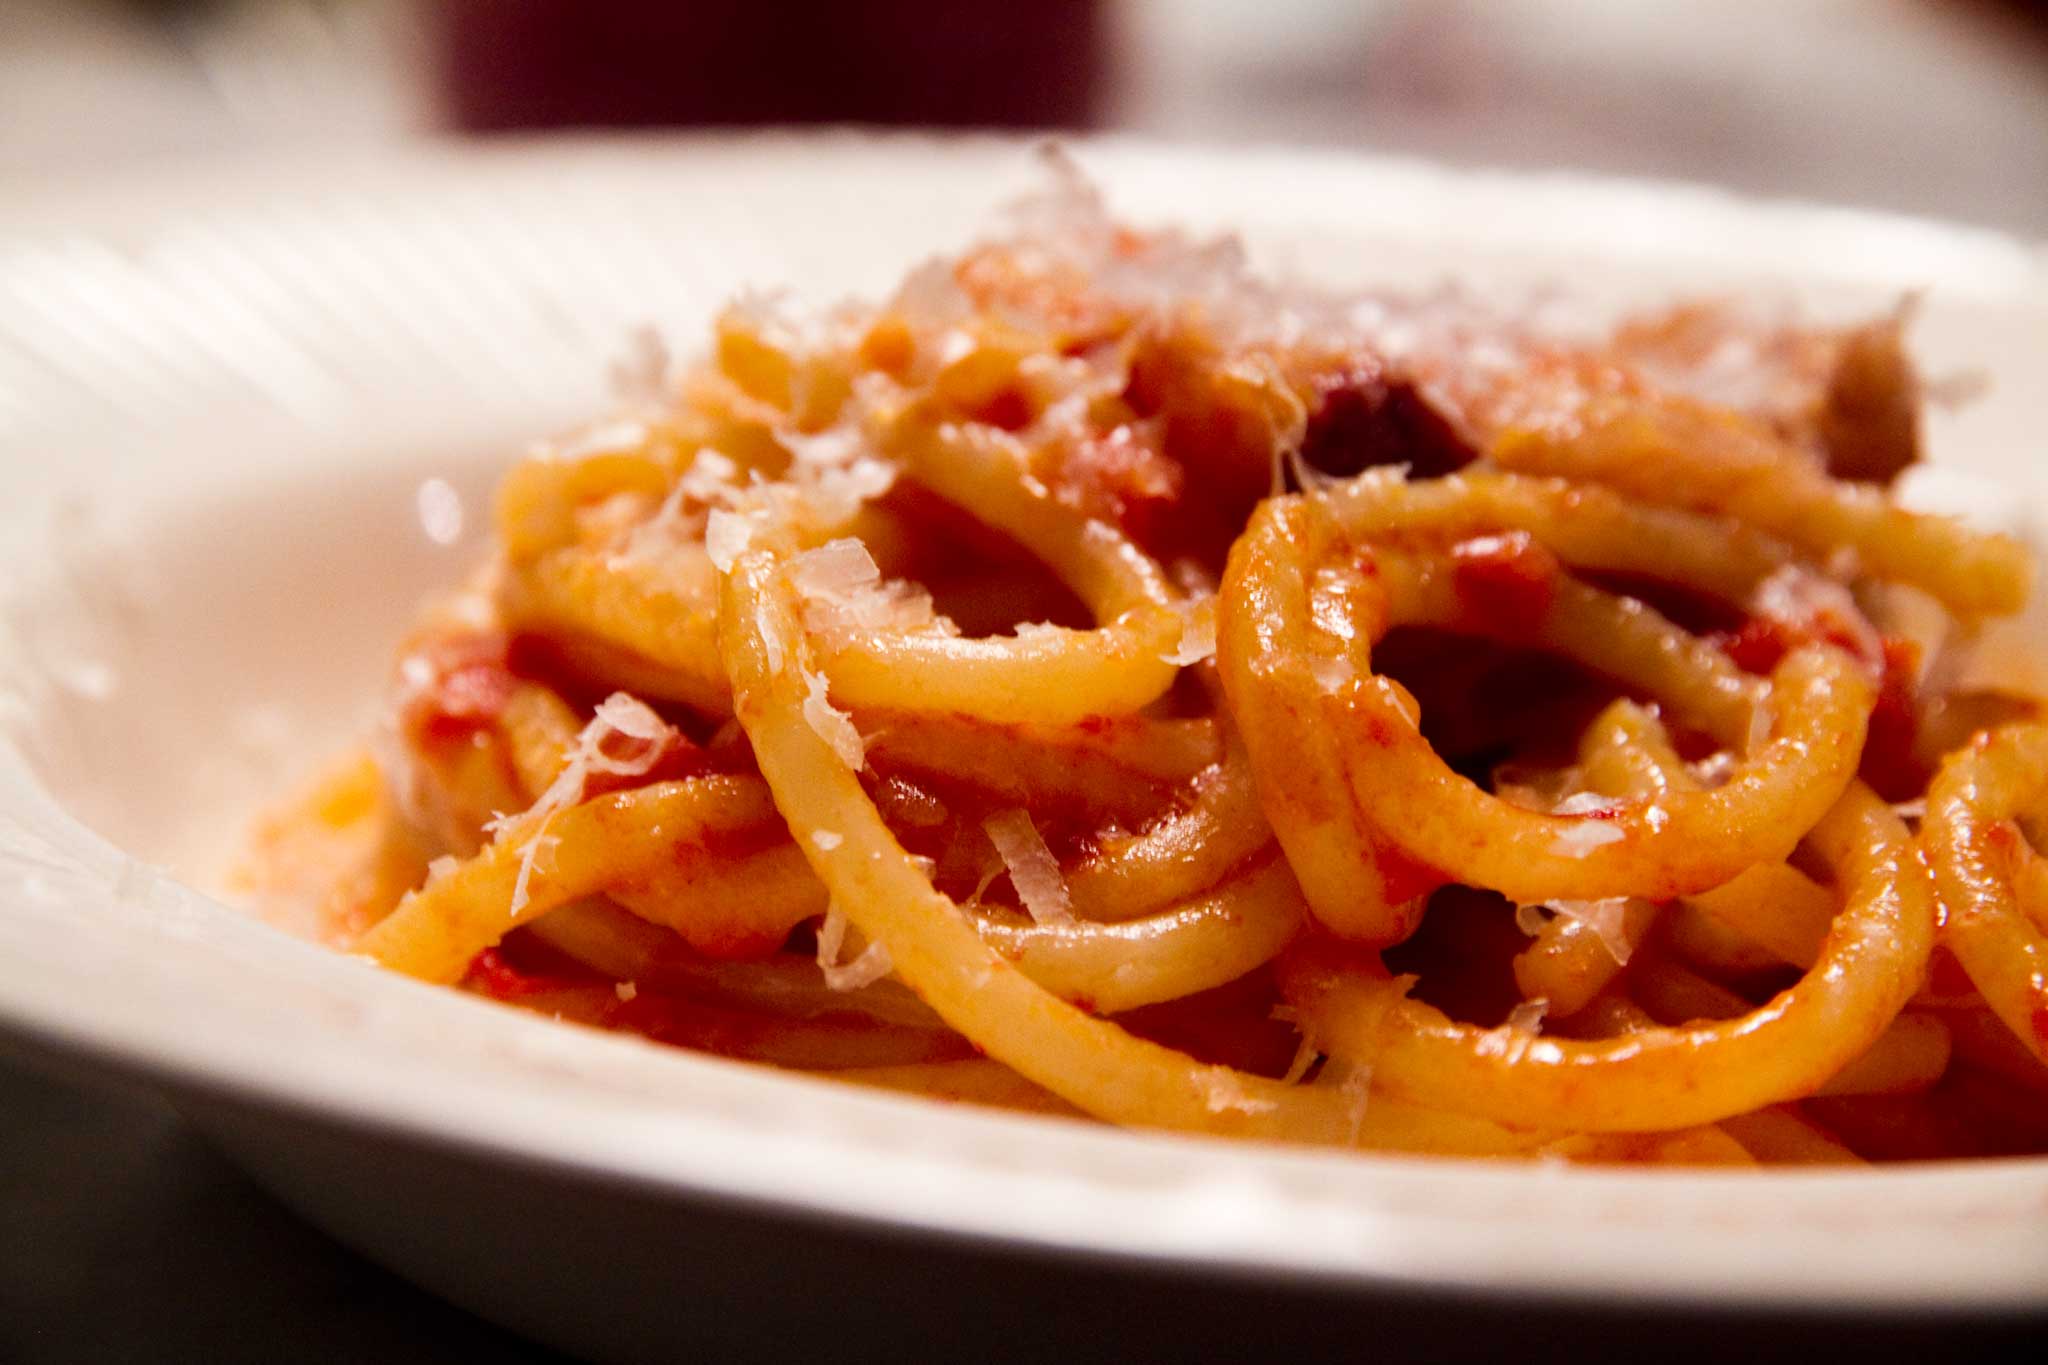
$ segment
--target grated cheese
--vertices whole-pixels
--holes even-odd
[[[1618,897],[1596,900],[1558,900],[1548,903],[1559,915],[1584,926],[1598,937],[1603,946],[1618,966],[1626,966],[1632,953],[1632,946],[1625,931],[1625,917],[1632,898]]]
[[[732,459],[713,448],[703,447],[696,452],[690,465],[678,479],[676,488],[684,497],[708,505],[717,504],[731,497],[737,490],[739,467]]]
[[[1286,1085],[1297,1085],[1302,1081],[1320,1054],[1313,1033],[1303,1029],[1295,1054],[1282,1078],[1282,1083]]]
[[[841,762],[856,773],[866,766],[865,742],[847,713],[833,706],[828,698],[826,681],[820,674],[806,674],[806,696],[801,708],[804,718],[814,732],[830,747]]]
[[[1597,848],[1622,840],[1625,836],[1623,831],[1614,825],[1592,820],[1584,820],[1559,834],[1553,841],[1553,849],[1561,855],[1577,858],[1584,858]]]
[[[616,998],[623,1003],[632,1001],[638,995],[637,984],[631,981],[616,982],[614,987]]]
[[[1323,655],[1315,658],[1309,665],[1311,675],[1322,693],[1335,695],[1356,679],[1356,669],[1349,659],[1339,656]]]
[[[540,857],[548,856],[552,865],[552,853],[560,844],[560,838],[545,833],[547,823],[554,816],[551,811],[543,820],[540,831],[530,838],[523,848],[518,871],[509,903],[509,914],[516,917],[530,903],[530,883]]]
[[[1253,1097],[1246,1090],[1239,1076],[1226,1067],[1212,1066],[1197,1072],[1195,1078],[1205,1105],[1211,1113],[1233,1112],[1253,1116],[1273,1111],[1277,1107],[1273,1101]]]
[[[1511,1065],[1519,1062],[1540,1033],[1542,1021],[1548,1009],[1548,1000],[1544,996],[1516,1003],[1501,1025],[1486,1032],[1474,1049],[1480,1056],[1501,1058]]]
[[[814,846],[823,851],[830,851],[841,846],[844,840],[843,835],[835,831],[821,829],[813,831],[809,837]]]
[[[1824,637],[1832,632],[1847,638],[1856,656],[1867,664],[1882,664],[1884,646],[1846,586],[1799,564],[1787,564],[1770,574],[1756,589],[1750,608],[1755,615],[1802,633]]]
[[[842,964],[838,961],[850,925],[836,904],[829,907],[817,935],[817,961],[828,987],[834,991],[846,992],[861,989],[888,975],[894,968],[886,947],[879,942],[870,944],[851,962]]]
[[[1745,755],[1754,755],[1767,744],[1775,727],[1775,712],[1767,702],[1760,700],[1752,706],[1748,719],[1747,732],[1745,738]]]
[[[928,591],[900,580],[885,581],[865,545],[857,539],[842,538],[797,555],[790,563],[791,582],[804,601],[805,625],[819,634],[837,630],[882,628],[912,630],[932,626],[936,620]]]
[[[741,514],[721,509],[715,509],[710,512],[706,525],[705,546],[715,567],[722,573],[730,573],[738,557],[747,550],[752,540],[753,528],[750,520]]]
[[[679,736],[656,712],[629,694],[620,690],[603,700],[576,738],[557,777],[526,812],[496,815],[484,828],[495,838],[518,826],[533,824],[534,831],[523,850],[509,910],[515,916],[529,904],[530,882],[538,858],[560,843],[545,832],[555,815],[583,800],[589,776],[594,772],[617,776],[641,776],[653,769]],[[608,750],[606,742],[621,737],[635,742],[639,747],[628,756],[617,756]]]
[[[1214,598],[1204,598],[1185,605],[1181,612],[1183,624],[1181,636],[1176,651],[1164,656],[1164,661],[1179,667],[1192,666],[1213,657],[1216,651],[1216,611]]]
[[[1581,816],[1614,809],[1618,805],[1613,799],[1592,791],[1580,791],[1565,796],[1551,808],[1551,813],[1563,816]]]
[[[1009,874],[1020,901],[1033,920],[1041,924],[1072,922],[1073,917],[1069,893],[1057,862],[1028,813],[1018,807],[989,816],[982,825]]]

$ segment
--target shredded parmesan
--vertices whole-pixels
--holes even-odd
[[[1176,651],[1164,656],[1164,661],[1179,667],[1188,667],[1213,657],[1216,650],[1216,608],[1213,596],[1186,605],[1182,610],[1183,629]]]
[[[1301,1083],[1320,1054],[1313,1033],[1303,1029],[1294,1056],[1282,1078],[1282,1084],[1295,1085]]]
[[[751,543],[753,528],[749,519],[741,514],[720,509],[713,509],[706,523],[705,545],[715,567],[722,573],[730,573],[739,555],[745,552]]]
[[[762,640],[768,671],[773,674],[781,674],[786,658],[785,646],[778,624],[764,605],[756,611],[756,625]]]
[[[829,989],[845,992],[861,989],[887,976],[894,968],[886,947],[879,942],[870,944],[851,962],[842,964],[839,960],[849,925],[844,915],[835,904],[828,909],[817,935],[817,961]]]
[[[1622,830],[1615,825],[1593,820],[1582,820],[1556,836],[1553,842],[1554,850],[1565,857],[1585,858],[1596,848],[1622,840],[1625,836]]]
[[[982,825],[1009,874],[1020,901],[1034,921],[1043,924],[1072,922],[1070,896],[1057,862],[1028,813],[1017,807],[990,816]]]
[[[884,581],[866,546],[856,539],[843,538],[795,556],[790,565],[791,582],[804,601],[805,625],[814,632],[876,628],[915,630],[936,624],[929,592],[900,580]]]
[[[1369,1107],[1372,1076],[1372,1066],[1333,1056],[1327,1060],[1317,1084],[1333,1086],[1345,1100],[1349,1129],[1349,1142],[1356,1145]]]
[[[602,771],[634,775],[648,771],[660,757],[661,749],[675,737],[675,732],[660,716],[644,703],[621,690],[611,694],[595,708],[592,722],[579,737],[579,746],[586,746],[586,754],[592,765]],[[604,752],[603,741],[613,735],[625,736],[653,747],[629,760],[621,760]]]
[[[533,831],[524,848],[510,903],[510,912],[516,916],[529,902],[531,879],[538,859],[560,843],[545,831],[556,814],[583,801],[590,774],[636,777],[651,771],[679,736],[653,709],[624,692],[616,692],[601,702],[570,748],[561,772],[530,808],[515,815],[498,814],[484,828],[496,838],[518,827],[532,826]],[[634,747],[623,755],[613,752],[609,742],[619,739],[631,740]]]
[[[830,851],[839,847],[843,842],[843,835],[835,831],[820,829],[812,832],[810,838],[813,845],[822,851]]]
[[[837,539],[797,555],[790,561],[790,578],[798,592],[808,598],[841,599],[878,585],[881,578],[880,571],[867,548],[860,540],[848,537]]]
[[[1512,1065],[1519,1062],[1540,1033],[1542,1022],[1548,1009],[1548,998],[1538,997],[1517,1003],[1500,1026],[1487,1031],[1477,1044],[1475,1050],[1481,1056],[1501,1058]]]
[[[1565,796],[1551,808],[1551,813],[1563,816],[1581,816],[1615,809],[1616,801],[1593,791],[1580,791]]]
[[[1554,850],[1565,856],[1584,858],[1594,849],[1624,839],[1624,833],[1619,827],[1595,820],[1580,818],[1575,824],[1557,836],[1553,842]],[[1551,813],[1567,817],[1582,817],[1615,809],[1616,802],[1595,792],[1582,791],[1567,796],[1553,807]]]
[[[1737,760],[1733,754],[1725,750],[1720,750],[1691,765],[1694,776],[1704,788],[1715,788],[1725,784],[1737,766]]]
[[[793,427],[781,427],[774,432],[775,440],[785,448],[799,465],[823,468],[848,466],[859,456],[863,443],[859,431],[848,426],[833,426],[814,433],[805,433]]]
[[[1562,917],[1582,925],[1596,936],[1617,965],[1626,966],[1633,950],[1625,929],[1625,919],[1632,900],[1626,896],[1597,900],[1554,900],[1548,906]]]
[[[1760,699],[1752,705],[1748,718],[1744,752],[1745,756],[1755,755],[1768,743],[1775,725],[1775,712],[1768,702]]]
[[[699,449],[678,480],[677,487],[685,497],[707,505],[716,504],[732,496],[738,484],[739,466],[729,457],[715,449],[705,447]]]
[[[1320,690],[1327,694],[1335,694],[1356,679],[1356,669],[1348,659],[1340,656],[1323,655],[1315,658],[1309,665],[1311,674]]]
[[[1754,614],[1805,635],[1846,640],[1857,656],[1867,664],[1881,664],[1884,645],[1846,586],[1799,564],[1787,564],[1769,575],[1757,587],[1750,607]]]
[[[804,488],[813,514],[828,523],[841,524],[852,519],[862,505],[887,492],[894,484],[897,469],[891,463],[863,455],[845,466],[827,467],[810,474]]]
[[[819,674],[807,674],[806,679],[806,696],[802,706],[803,716],[813,731],[831,748],[838,759],[851,770],[858,772],[866,766],[865,742],[847,713],[833,706],[829,701],[825,679]]]
[[[508,913],[516,917],[530,902],[530,882],[539,860],[544,856],[552,860],[553,851],[560,845],[560,838],[545,833],[546,826],[553,816],[551,811],[542,821],[541,829],[528,840],[523,848],[518,871],[509,903]]]
[[[1228,1067],[1212,1066],[1197,1072],[1195,1078],[1205,1104],[1211,1113],[1233,1112],[1248,1115],[1257,1115],[1269,1112],[1277,1108],[1273,1101],[1253,1097],[1246,1090],[1239,1076]]]

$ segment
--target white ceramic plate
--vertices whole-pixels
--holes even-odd
[[[558,1342],[629,1354],[683,1338],[677,1286],[774,1289],[780,1313],[841,1312],[856,1281],[868,1305],[933,1314],[979,1255],[1088,1267],[1111,1283],[1256,1284],[1354,1303],[1618,1304],[1672,1313],[1717,1308],[2014,1313],[2048,1306],[2048,1160],[1815,1174],[1633,1173],[1366,1159],[1133,1134],[880,1097],[560,1026],[400,979],[262,928],[200,893],[250,812],[361,723],[412,601],[472,560],[483,492],[524,439],[593,412],[629,327],[649,321],[688,344],[719,300],[739,288],[784,285],[814,299],[883,289],[920,255],[960,244],[1034,174],[1021,143],[835,136],[425,148],[365,160],[233,163],[48,191],[0,207],[0,491],[9,744],[0,754],[0,1028],[168,1087],[260,1177],[341,1236],[456,1298]],[[1602,301],[1738,288],[1864,311],[1924,289],[1918,344],[1932,369],[1988,371],[1992,397],[1933,426],[1938,457],[2003,481],[2017,505],[2043,496],[2030,441],[2048,422],[2048,266],[2038,251],[1985,233],[1839,210],[1746,203],[1688,188],[1442,172],[1414,164],[1278,151],[1193,151],[1104,141],[1077,148],[1121,211],[1139,220],[1238,226],[1264,264],[1340,283],[1456,277],[1509,288],[1560,280]],[[414,494],[431,477],[462,496],[472,528],[451,545],[422,534]],[[877,1260],[926,1270],[859,1281]]]

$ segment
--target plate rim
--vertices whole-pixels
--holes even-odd
[[[1238,1274],[1252,1273],[1331,1284],[1404,1282],[1387,1266],[1287,1264],[1267,1256],[1237,1263],[1209,1248],[1172,1249],[1043,1236],[983,1221],[931,1215],[917,1221],[866,1202],[777,1201],[765,1192],[719,1188],[712,1173],[653,1162],[634,1167],[617,1147],[587,1145],[571,1154],[496,1144],[458,1113],[382,1096],[276,1064],[259,1076],[222,1070],[247,1061],[200,1029],[154,1033],[143,1018],[114,1018],[116,1011],[53,998],[25,979],[34,959],[0,954],[0,1033],[132,1074],[187,1087],[223,1089],[345,1124],[377,1126],[502,1159],[517,1159],[703,1198],[755,1200],[798,1216],[831,1216],[877,1227]],[[1084,157],[1153,162],[1163,168],[1284,156],[1300,167],[1347,167],[1350,174],[1512,195],[1537,186],[1546,194],[1593,192],[1684,214],[1704,209],[1794,234],[1859,223],[1882,239],[1904,238],[1964,254],[1987,250],[2017,305],[2048,319],[2048,249],[1999,232],[1886,213],[1749,197],[1709,187],[1629,178],[1453,169],[1421,161],[1338,151],[1209,146],[1121,137],[1062,137]],[[2038,1220],[2048,1208],[2048,1157],[1839,1174],[1473,1171],[1430,1161],[1428,1173],[1401,1159],[1334,1157],[1152,1135],[1099,1135],[1128,1150],[1174,1150],[1186,1166],[1223,1175],[1245,1163],[1364,1162],[1399,1182],[1517,1182],[1636,1193],[1677,1181],[1739,1192],[1764,1186],[1785,1197],[1877,1182],[1892,1191],[1953,1185],[2021,1190]],[[1737,1295],[1712,1283],[1649,1289],[1551,1271],[1518,1277],[1493,1268],[1459,1281],[1439,1267],[1408,1282],[1487,1294],[1709,1307],[1976,1313],[2039,1310],[2048,1304],[2048,1250],[2035,1267],[2014,1267],[1968,1292],[1950,1281],[1937,1296],[1924,1278],[1814,1291],[1811,1287],[1750,1285]],[[849,153],[916,155],[936,147],[951,157],[1015,159],[1040,139],[1029,135],[769,131],[685,136],[518,139],[478,149],[451,141],[408,150],[376,174],[444,174],[452,167],[627,157],[648,167],[716,155],[808,159]],[[29,214],[0,208],[0,248],[57,229],[78,202],[67,187],[48,187]],[[952,1113],[941,1123],[928,1102],[886,1096],[840,1095],[834,1100],[948,1127],[1050,1125],[1052,1120]],[[50,828],[51,811],[19,764],[0,765],[0,821]],[[101,892],[131,868],[126,857],[79,827],[55,835]],[[148,890],[183,916],[246,918],[203,894],[160,882]],[[211,174],[242,177],[271,160],[259,155],[193,174],[172,169],[163,173],[191,188]],[[528,1025],[560,1034],[551,1024],[507,1017],[476,1027],[493,1036]],[[347,959],[319,950],[334,970],[314,969],[338,981]],[[674,1058],[684,1066],[732,1067],[702,1058]],[[774,1077],[775,1085],[823,1086],[815,1081]],[[412,985],[379,982],[379,998]],[[518,1091],[521,1104],[542,1099],[527,1086]],[[11,926],[9,907],[0,903],[0,931]],[[114,191],[95,186],[85,196],[96,200]],[[289,182],[258,193],[293,193]],[[479,1001],[460,1005],[506,1015]],[[606,1038],[603,1047],[642,1045]]]

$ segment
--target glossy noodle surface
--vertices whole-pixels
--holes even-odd
[[[249,894],[393,970],[590,1026],[878,1088],[1150,1128],[1405,1153],[1739,1166],[2048,1152],[2048,735],[2039,698],[1987,684],[1970,657],[1984,625],[2025,605],[2033,566],[2023,545],[1900,506],[1886,484],[1918,456],[1917,391],[1897,317],[1821,327],[1705,304],[1549,332],[1455,291],[1339,298],[1255,278],[1232,245],[1117,224],[1087,185],[1064,180],[989,241],[920,268],[885,302],[813,313],[758,298],[728,308],[698,360],[651,376],[606,421],[530,453],[501,482],[493,553],[401,642],[380,730],[258,827],[244,873]]]

